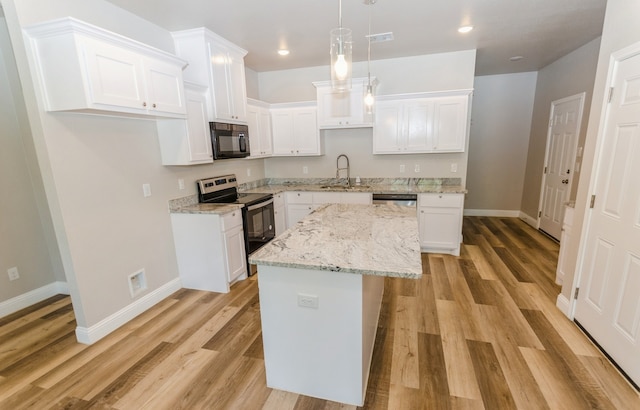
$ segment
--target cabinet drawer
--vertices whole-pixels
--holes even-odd
[[[234,211],[227,213],[221,216],[222,224],[222,231],[226,231],[237,226],[242,226],[242,211],[239,209]]]
[[[420,207],[424,206],[433,207],[462,207],[464,198],[463,194],[420,194],[419,197],[418,203]]]
[[[309,192],[288,192],[286,196],[286,202],[289,204],[313,204],[313,193]]]

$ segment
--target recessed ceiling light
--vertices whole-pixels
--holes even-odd
[[[458,32],[463,33],[467,33],[473,30],[474,27],[472,26],[462,26],[458,28]]]
[[[525,57],[521,56],[514,56],[509,58],[510,61],[515,62],[522,60]]]
[[[290,51],[287,49],[280,49],[279,51],[278,49],[278,54],[282,56],[285,56],[290,54]]]

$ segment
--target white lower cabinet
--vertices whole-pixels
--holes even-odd
[[[287,229],[287,224],[285,208],[285,197],[284,193],[279,193],[274,195],[274,212],[275,232],[276,236],[279,235]]]
[[[422,251],[426,252],[441,253],[446,253],[459,256],[460,252],[460,244],[462,241],[462,220],[463,214],[464,194],[420,194],[418,197],[418,211],[419,233],[420,243]]]
[[[330,203],[361,204],[372,204],[372,196],[370,193],[356,192],[286,192],[287,218],[287,228],[292,226],[309,214],[315,209],[322,205]]]
[[[203,290],[225,293],[229,292],[230,283],[247,278],[247,271],[242,220],[242,211],[239,209],[223,215],[213,214],[198,214],[176,213],[171,214],[171,218],[180,279],[184,288]]]

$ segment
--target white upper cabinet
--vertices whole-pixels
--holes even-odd
[[[209,115],[209,121],[247,124],[247,105],[244,57],[247,52],[207,29],[203,28],[172,32],[178,56],[188,61],[188,66],[184,72],[185,79],[196,83],[207,84],[211,91],[212,106]]]
[[[317,125],[317,114],[315,105],[304,103],[287,103],[283,104],[275,104],[271,105],[272,130],[273,136],[273,156],[313,156],[322,154],[319,133]]]
[[[186,112],[182,72],[186,62],[168,53],[72,18],[68,17],[31,26],[25,29],[31,50],[47,111],[63,111],[119,113],[125,115],[185,118]]]
[[[272,147],[271,117],[268,104],[262,102],[257,100],[248,99],[247,110],[247,121],[249,130],[250,152],[250,158],[258,158],[270,156],[273,152]]]
[[[366,113],[364,99],[368,78],[354,78],[352,81],[352,88],[350,91],[340,92],[333,91],[331,85],[331,81],[312,82],[317,90],[318,120],[318,127],[321,129],[344,128],[373,127],[373,116]],[[375,78],[372,78],[372,82],[375,82]]]
[[[469,117],[469,110],[471,91],[463,91],[411,94],[381,97],[376,101],[373,154],[439,153],[444,152],[464,152],[468,133]]]
[[[213,162],[212,147],[208,118],[209,96],[208,87],[199,86],[191,83],[185,83],[185,97],[187,109],[187,119],[161,119],[156,122],[157,126],[163,165],[193,165]]]

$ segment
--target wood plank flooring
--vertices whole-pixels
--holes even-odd
[[[366,399],[364,409],[639,409],[640,397],[586,337],[554,307],[560,289],[554,282],[558,245],[517,219],[470,217],[464,219],[464,242],[460,257],[435,254],[422,254],[424,275],[421,280],[387,279]],[[277,409],[346,409],[354,407],[266,388],[256,277],[235,285],[229,295],[182,289],[91,347],[75,343],[75,323],[69,297],[57,296],[0,320],[0,409]]]

